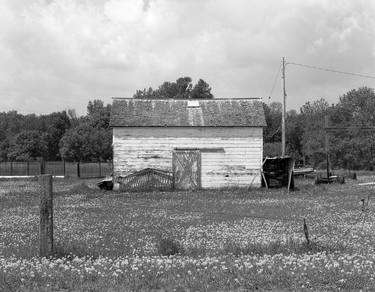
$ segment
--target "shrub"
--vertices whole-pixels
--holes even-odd
[[[160,238],[157,245],[157,250],[159,255],[168,256],[179,254],[182,254],[183,252],[183,248],[180,243],[173,239],[169,238]]]

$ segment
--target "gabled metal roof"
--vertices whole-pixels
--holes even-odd
[[[258,99],[210,99],[200,100],[174,99],[136,99],[114,98],[113,103],[111,117],[111,127],[154,127],[214,127],[262,127],[266,125],[262,102]]]

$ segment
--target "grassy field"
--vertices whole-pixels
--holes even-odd
[[[193,291],[296,290],[364,290],[373,291],[375,284],[375,205],[374,186],[357,186],[359,182],[375,180],[373,176],[361,176],[358,181],[349,181],[344,185],[327,185],[315,186],[311,180],[296,180],[298,191],[286,195],[285,190],[231,190],[188,192],[140,193],[121,193],[100,191],[95,188],[94,181],[54,180],[54,214],[56,255],[51,259],[38,259],[38,244],[39,200],[37,183],[24,181],[0,181],[0,291],[131,291],[136,290]],[[308,226],[311,243],[307,245],[303,230],[303,217]],[[367,203],[370,197],[368,205],[362,212],[362,198]]]

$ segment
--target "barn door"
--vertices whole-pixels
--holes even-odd
[[[199,150],[174,150],[173,153],[173,159],[172,159],[174,179],[174,185],[175,189],[192,190],[201,188],[201,154]]]

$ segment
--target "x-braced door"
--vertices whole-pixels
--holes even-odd
[[[192,190],[201,188],[201,154],[199,150],[174,150],[172,160],[173,167],[174,181],[174,185],[175,189]]]

